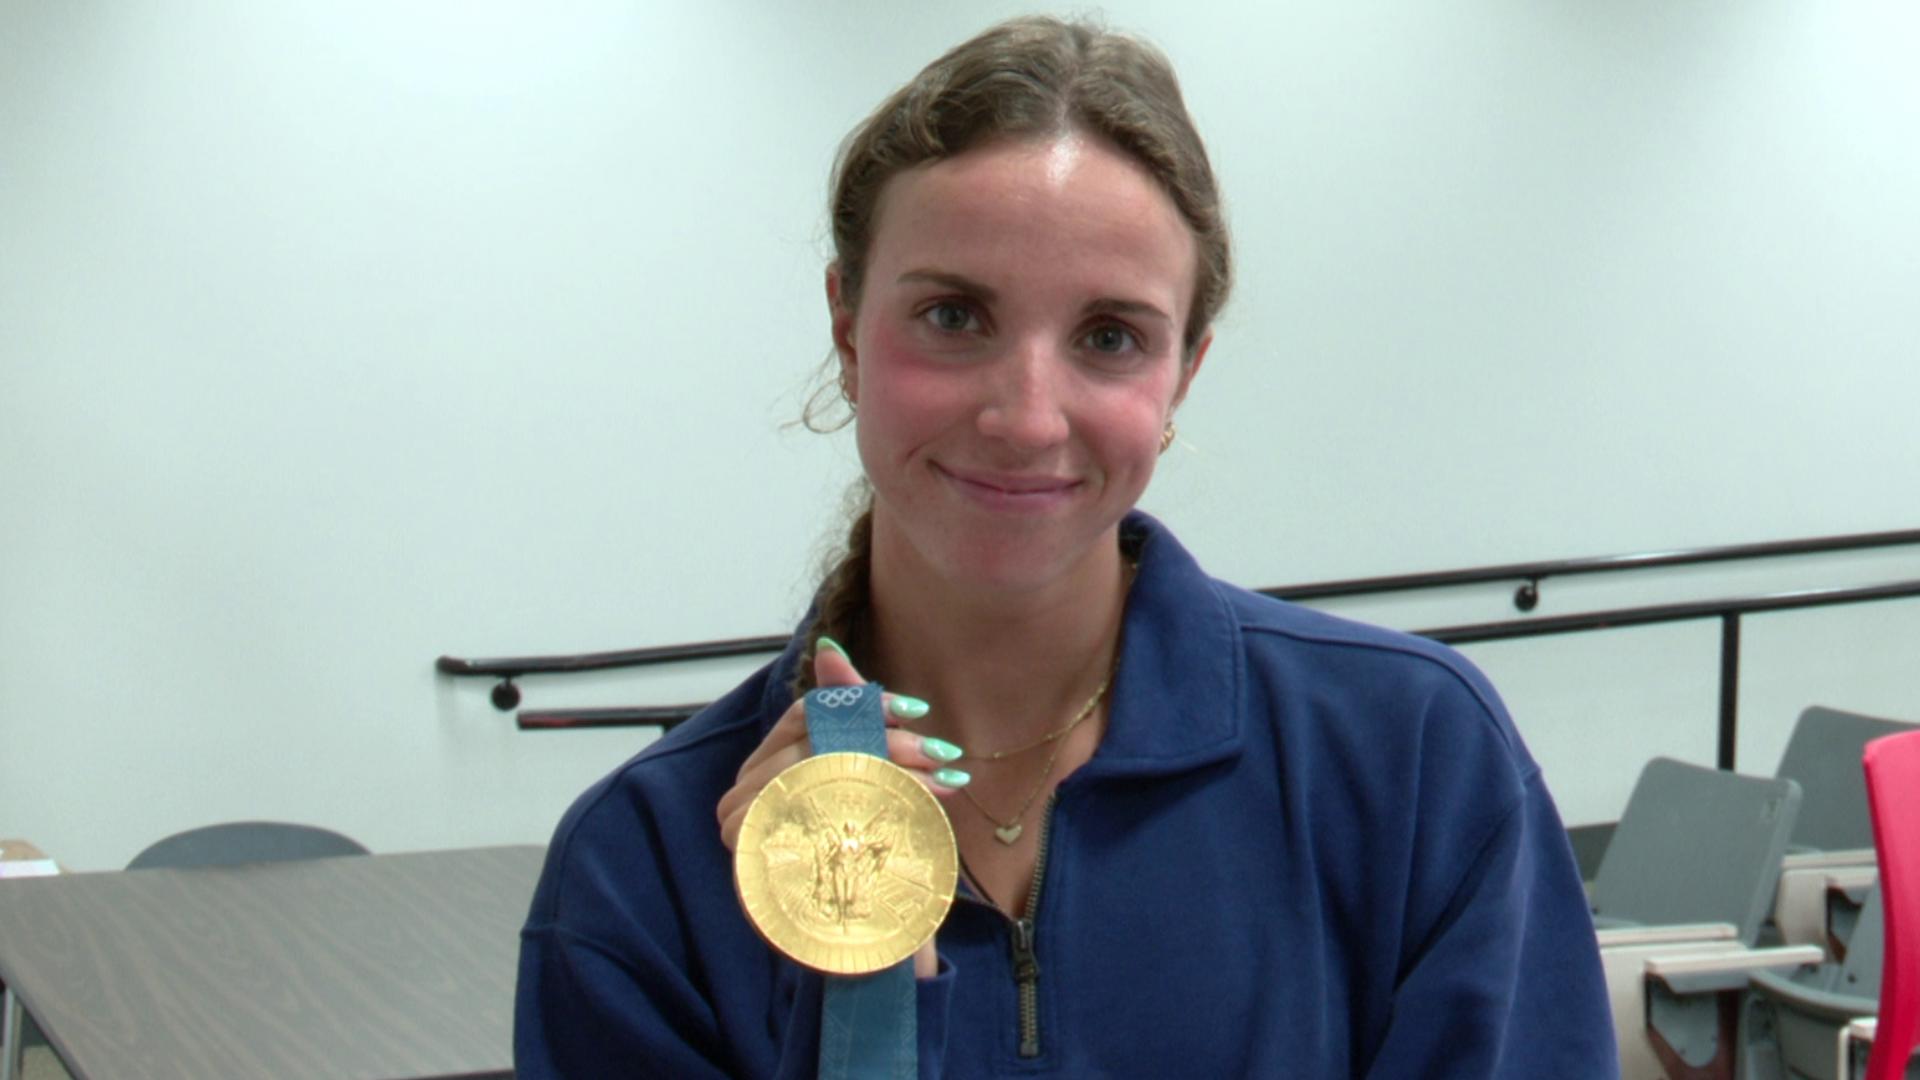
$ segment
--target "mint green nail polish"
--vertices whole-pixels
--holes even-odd
[[[921,745],[924,754],[938,762],[947,763],[957,760],[964,755],[961,748],[951,743],[933,736],[924,736]]]
[[[896,717],[909,720],[919,719],[927,715],[930,710],[929,704],[921,699],[905,695],[894,694],[889,696],[888,703],[889,711]]]
[[[957,789],[966,786],[971,780],[970,774],[961,770],[950,768],[942,768],[935,771],[932,775],[933,780],[938,784],[944,787]]]
[[[825,635],[820,635],[816,640],[816,650],[821,646],[829,648],[851,663],[851,658],[844,648],[835,640]]]

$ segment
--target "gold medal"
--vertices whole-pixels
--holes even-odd
[[[882,970],[910,956],[934,934],[953,902],[958,870],[957,846],[944,808],[912,775],[889,761],[866,753],[836,752],[812,756],[782,772],[756,795],[745,816],[734,855],[735,885],[751,922],[769,943],[796,962],[829,974],[856,975]]]

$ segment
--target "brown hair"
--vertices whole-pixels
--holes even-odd
[[[1088,22],[1030,15],[1001,22],[944,54],[883,102],[842,144],[833,173],[830,212],[842,301],[850,310],[858,308],[881,195],[888,181],[903,170],[953,157],[998,138],[1040,138],[1082,131],[1105,139],[1145,167],[1171,199],[1195,237],[1198,256],[1194,293],[1183,334],[1183,362],[1188,362],[1225,301],[1231,284],[1230,246],[1218,189],[1205,149],[1186,109],[1172,66],[1157,47]],[[846,553],[827,574],[818,596],[814,622],[803,631],[810,647],[793,680],[797,694],[812,686],[811,640],[821,634],[832,636],[859,658],[866,653],[867,568],[871,537],[871,501],[851,525]],[[805,422],[813,428],[837,396],[838,380],[827,380],[806,409]]]

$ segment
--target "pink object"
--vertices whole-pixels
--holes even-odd
[[[1884,952],[1877,1029],[1869,1058],[1866,1080],[1901,1080],[1916,1046],[1920,1041],[1920,731],[1879,738],[1867,744],[1863,757],[1879,870],[1884,916]]]

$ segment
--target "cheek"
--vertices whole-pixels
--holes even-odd
[[[900,456],[953,421],[956,414],[964,408],[964,392],[955,379],[953,370],[923,356],[910,332],[894,329],[869,329],[861,335],[859,392],[857,440],[864,456],[883,449],[889,456]]]
[[[971,368],[959,358],[930,349],[912,327],[892,324],[868,329],[862,336],[863,392],[869,382],[892,403],[905,404],[947,402],[964,396],[967,386],[966,372]]]
[[[1131,466],[1143,472],[1150,472],[1159,458],[1161,434],[1164,428],[1163,411],[1156,401],[1143,401],[1130,409],[1122,430],[1113,435],[1116,454],[1123,456]]]
[[[1169,412],[1166,403],[1172,399],[1172,380],[1157,380],[1130,387],[1127,393],[1110,397],[1103,410],[1104,422],[1100,426],[1107,446],[1114,455],[1135,463],[1144,462],[1149,466],[1158,458],[1160,442]]]

